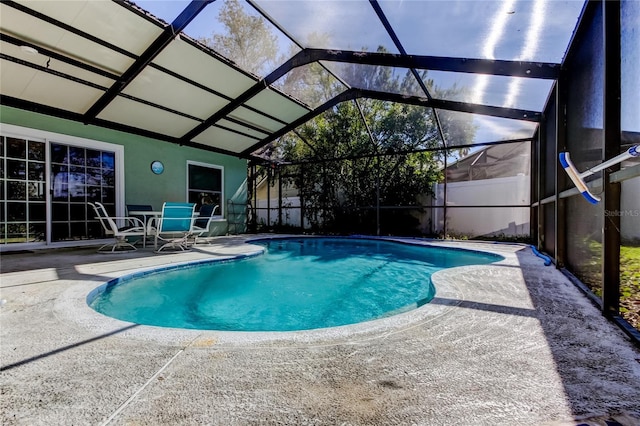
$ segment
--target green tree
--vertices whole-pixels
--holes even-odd
[[[291,70],[282,78],[273,85],[280,89],[285,93],[303,102],[312,108],[316,107],[335,96],[347,88],[331,74],[324,66],[318,62],[314,62],[303,66],[296,67]],[[327,45],[330,38],[329,34],[323,34],[314,32],[308,35],[306,45],[309,46],[320,46]],[[291,44],[287,57],[293,57],[300,50],[298,46]]]
[[[440,173],[437,160],[438,155],[431,152],[422,152],[398,155],[384,155],[392,152],[405,151],[418,146],[436,146],[440,140],[429,109],[409,105],[362,99],[359,103],[366,120],[366,125],[355,102],[343,103],[314,120],[302,126],[298,132],[303,139],[314,142],[309,144],[303,143],[297,136],[289,135],[281,141],[284,158],[291,161],[310,160],[297,166],[295,183],[305,204],[305,216],[316,229],[326,232],[376,232],[376,205],[391,206],[416,206],[418,195],[431,193],[432,183],[438,180]],[[418,220],[413,218],[406,209],[385,210],[381,213],[384,233],[405,234],[415,233]],[[337,157],[354,157],[337,161],[327,161]]]
[[[276,35],[272,33],[265,19],[260,16],[253,16],[247,13],[241,5],[238,0],[227,0],[221,8],[218,17],[219,21],[225,29],[225,34],[212,33],[211,37],[203,37],[198,40],[223,56],[233,61],[242,69],[257,75],[262,76],[274,69],[278,61],[278,43]]]
[[[295,181],[304,204],[305,216],[317,230],[327,232],[376,232],[376,205],[387,206],[380,213],[381,233],[415,234],[418,221],[409,210],[401,207],[417,206],[420,195],[431,195],[433,184],[442,178],[441,166],[445,154],[430,152],[405,152],[443,146],[432,108],[367,99],[356,102],[345,102],[300,127],[296,132],[286,135],[269,148],[270,152],[281,155],[285,161],[305,163],[288,168],[288,175],[298,177]],[[356,64],[338,64],[331,68],[351,86],[410,95],[425,96],[412,71]],[[453,118],[446,115],[441,122],[444,135],[452,146],[469,143],[476,132],[470,116]],[[462,88],[454,87],[441,92],[423,70],[419,75],[433,97],[446,99],[461,92]]]

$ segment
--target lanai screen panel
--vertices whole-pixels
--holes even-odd
[[[604,112],[603,108],[604,90],[604,62],[600,59],[604,57],[602,27],[603,14],[601,8],[597,8],[592,19],[593,24],[589,32],[585,36],[567,65],[572,77],[567,83],[568,88],[567,103],[573,106],[572,114],[567,116],[567,149],[577,170],[585,170],[602,162],[603,128]],[[600,178],[603,173],[599,172],[584,180],[588,181]],[[568,187],[573,187],[573,183],[568,181]],[[558,188],[563,190],[568,188]]]
[[[527,240],[530,234],[530,207],[465,207],[455,208],[450,206],[447,211],[447,235],[456,238],[478,238],[501,239],[507,237],[511,239],[518,238]],[[438,215],[442,215],[442,209],[434,209]]]
[[[276,1],[261,0],[253,2],[273,19],[282,25],[294,39],[304,47],[310,47],[327,49],[376,51],[381,47],[384,51],[392,53],[399,53],[392,40],[367,0],[342,1],[338,0],[316,1],[312,0],[290,1],[292,0]]]
[[[431,70],[426,73],[423,80],[431,91],[431,95],[435,98],[467,103],[535,111],[542,111],[555,80],[538,79],[519,77],[437,71]]]
[[[339,80],[322,64],[315,62],[303,66],[297,67],[292,70],[273,84],[274,87],[280,90],[284,93],[298,100],[312,108],[316,108],[348,88]]]
[[[622,149],[628,149],[629,145],[640,144],[640,89],[640,80],[637,75],[640,65],[640,29],[637,24],[640,16],[640,2],[626,0],[622,2],[621,17],[622,41],[621,86],[622,91],[621,106]],[[640,176],[621,182],[621,211],[624,212],[620,218],[621,239],[623,245],[636,246],[640,243]],[[640,308],[637,304],[633,305],[633,299],[624,297],[627,300],[621,300],[621,305],[629,310],[623,315],[627,319],[633,315],[637,316]],[[621,269],[621,286],[627,286],[631,284],[633,274],[628,271],[634,267],[626,266]],[[621,169],[636,168],[640,167],[640,158],[635,158],[621,163]]]
[[[324,61],[322,63],[329,69],[344,80],[348,84],[352,87],[363,89],[368,89],[383,92],[422,97],[426,97],[425,93],[420,86],[418,82],[412,74],[410,69],[406,68],[333,62]]]
[[[447,171],[447,206],[519,206],[529,208],[530,202],[531,142],[519,142],[485,147],[448,166]]]
[[[202,43],[233,62],[240,68],[260,78],[264,77],[301,49],[273,24],[264,18],[245,1],[237,1],[217,0],[207,6],[184,30],[186,34]]]
[[[566,64],[568,71],[572,77],[567,83],[567,110],[572,112],[567,115],[566,148],[579,172],[602,162],[604,141],[603,122],[604,78],[603,49],[604,43],[602,31],[603,17],[602,8],[593,8],[593,13],[588,16],[587,28]],[[601,294],[602,284],[602,229],[604,221],[604,203],[590,204],[578,193],[565,200],[566,212],[565,224],[566,230],[560,230],[566,233],[566,253],[567,263],[574,274],[595,292]],[[602,178],[602,171],[584,180],[595,181]],[[565,179],[567,186],[559,189],[560,191],[575,187],[569,179]],[[592,192],[597,195],[601,193],[602,184],[599,188],[593,188]]]
[[[408,53],[423,55],[474,58],[514,60],[561,63],[584,3],[580,1],[547,1],[543,0],[525,1],[508,0],[504,1],[489,0],[477,1],[405,1],[383,0],[378,2]]]
[[[373,141],[373,152],[388,153],[408,152],[418,150],[444,148],[437,126],[436,119],[432,108],[370,99],[363,99],[358,101],[363,111],[368,128],[372,135]]]
[[[255,150],[252,154],[258,157],[278,161],[293,161],[343,159],[375,156],[379,154],[406,153],[423,150],[435,150],[444,148],[436,122],[436,118],[432,108],[370,99],[360,99],[356,101],[344,102],[318,116],[265,146]],[[301,141],[294,155],[283,155],[291,144]],[[388,120],[391,115],[395,116],[394,120]],[[329,130],[336,131],[334,136]]]
[[[521,120],[516,120],[470,113],[436,109],[441,122],[447,146],[449,147],[465,145],[472,145],[500,141],[505,141],[517,139],[532,138],[537,128],[538,123]]]
[[[624,145],[640,144],[640,80],[637,75],[640,68],[640,21],[640,2],[633,0],[622,0],[621,5],[621,30],[622,34],[621,41],[621,126],[623,133],[622,141]]]
[[[559,168],[557,146],[557,132],[558,128],[557,123],[557,106],[555,100],[550,103],[545,111],[546,121],[541,131],[542,135],[542,146],[540,152],[540,163],[542,172],[539,178],[542,180],[540,198],[543,199],[553,196],[556,191],[556,172]],[[555,98],[555,90],[553,94]]]

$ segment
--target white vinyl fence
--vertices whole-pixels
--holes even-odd
[[[282,225],[288,225],[296,227],[301,227],[301,218],[300,199],[297,195],[296,197],[283,197],[282,202]],[[272,198],[270,202],[270,206],[268,206],[267,200],[257,200],[257,223],[272,226],[278,224],[278,198]]]
[[[484,236],[525,236],[530,234],[530,212],[528,206],[530,202],[530,183],[529,176],[515,176],[511,177],[449,183],[447,185],[447,226],[448,235],[473,237]],[[640,240],[640,177],[622,182],[622,188],[621,223],[622,240]],[[282,224],[297,227],[301,226],[300,197],[285,197],[283,203]],[[424,217],[420,218],[424,232],[443,233],[443,208],[425,209]],[[257,220],[259,224],[278,225],[278,198],[272,198],[269,221],[267,221],[267,200],[258,200]],[[436,198],[433,205],[444,205],[444,184],[436,184],[435,188]],[[526,206],[517,208],[501,207],[496,208],[480,207],[484,205],[521,205]],[[478,207],[455,207],[464,205]],[[309,225],[305,219],[305,227]]]
[[[449,183],[447,185],[447,216],[447,234],[457,236],[466,236],[471,238],[481,236],[525,236],[530,234],[530,179],[528,175]],[[444,209],[435,207],[432,211],[433,228],[435,232],[442,233],[444,225]],[[444,205],[444,184],[437,184],[435,190],[436,196],[435,205]],[[526,206],[517,208],[503,207],[480,207],[486,205],[521,205]],[[456,207],[458,206],[473,206],[471,207]]]

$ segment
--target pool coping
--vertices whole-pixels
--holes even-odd
[[[177,268],[202,263],[231,261],[260,255],[265,251],[263,247],[251,244],[260,240],[303,238],[314,238],[314,236],[296,236],[284,235],[245,239],[243,246],[246,251],[233,255],[185,261],[157,267],[143,267],[127,271],[120,276],[97,286],[95,281],[81,282],[68,287],[55,304],[56,315],[65,317],[79,326],[98,334],[107,334],[115,329],[122,330],[120,337],[137,340],[148,340],[163,344],[183,346],[207,346],[212,345],[233,347],[256,346],[327,345],[349,343],[377,339],[434,321],[444,317],[455,307],[464,302],[468,288],[456,281],[456,275],[475,270],[482,270],[493,265],[515,264],[515,256],[508,256],[515,248],[505,251],[503,247],[486,244],[469,248],[470,244],[432,241],[392,237],[353,237],[359,239],[382,240],[405,244],[486,253],[501,256],[502,260],[482,265],[470,265],[444,269],[436,272],[431,277],[436,290],[435,303],[429,303],[411,310],[386,317],[359,323],[328,328],[294,331],[229,331],[182,329],[137,324],[112,318],[95,311],[87,303],[90,297],[110,283],[136,276],[152,273],[158,270]],[[522,249],[524,245],[516,248]]]

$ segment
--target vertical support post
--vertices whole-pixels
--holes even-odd
[[[376,157],[377,168],[376,166],[376,235],[380,237],[380,158],[378,154]]]
[[[328,208],[327,195],[328,191],[327,182],[327,177],[326,166],[324,162],[322,165],[322,184],[323,192],[321,200],[321,208],[320,217],[317,221],[322,223],[322,229],[326,231],[326,213]]]
[[[620,153],[621,123],[621,87],[620,83],[621,69],[621,38],[620,11],[621,5],[619,0],[602,1],[603,13],[604,66],[603,147],[603,161],[614,157]],[[603,284],[603,314],[607,316],[619,315],[620,262],[620,216],[616,213],[620,211],[621,194],[620,183],[610,183],[610,174],[618,170],[621,166],[617,164],[603,170],[604,210],[603,242],[602,246],[603,254],[602,270]]]
[[[255,178],[255,167],[252,161],[248,164],[247,189],[247,202],[249,205],[249,209],[247,212],[248,215],[247,220],[247,231],[249,232],[253,230],[253,216],[255,197],[255,186],[254,182]]]
[[[299,191],[300,214],[300,224],[302,232],[304,233],[305,226],[304,225],[304,219],[305,215],[304,202],[303,192]],[[304,170],[302,166],[300,166],[300,183],[299,188],[304,188]]]
[[[447,233],[447,190],[447,157],[449,153],[448,148],[447,140],[443,131],[441,121],[437,109],[433,108],[432,110],[435,120],[438,133],[441,139],[443,144],[444,149],[444,164],[443,171],[444,175],[443,196],[443,237],[447,238],[446,237]],[[437,203],[437,182],[436,184],[436,205]]]
[[[277,171],[278,187],[278,224],[281,228],[283,224],[282,221],[282,209],[283,205],[282,200],[282,172],[281,167],[278,167]]]
[[[267,222],[266,224],[267,228],[271,228],[271,181],[272,171],[271,164],[268,164],[267,169]]]
[[[448,233],[447,226],[447,183],[448,179],[447,174],[447,169],[448,165],[447,158],[450,151],[446,150],[444,152],[444,166],[443,171],[444,175],[443,196],[443,235],[445,239]]]
[[[566,186],[566,174],[556,157],[559,152],[567,150],[567,95],[568,82],[566,69],[561,69],[556,88],[556,105],[557,109],[556,124],[556,146],[554,159],[555,169],[555,206],[554,210],[555,220],[555,263],[557,268],[564,268],[566,248],[566,216],[565,199],[559,198],[559,193],[563,191]]]
[[[257,232],[258,219],[257,221],[258,214],[258,169],[257,165],[254,165],[253,175],[254,177],[254,209],[252,221],[253,221],[254,232]]]
[[[258,220],[258,210],[259,212],[258,205],[258,166],[254,164],[254,212],[253,216],[254,228],[254,232],[257,232]]]
[[[542,227],[541,219],[542,213],[542,206],[540,202],[542,198],[542,167],[541,162],[542,144],[546,139],[542,129],[546,129],[546,117],[543,115],[538,128],[537,137],[531,141],[531,181],[531,195],[530,204],[537,203],[536,208],[530,208],[530,233],[532,238],[535,238],[537,248],[542,251],[542,237],[541,239]]]

